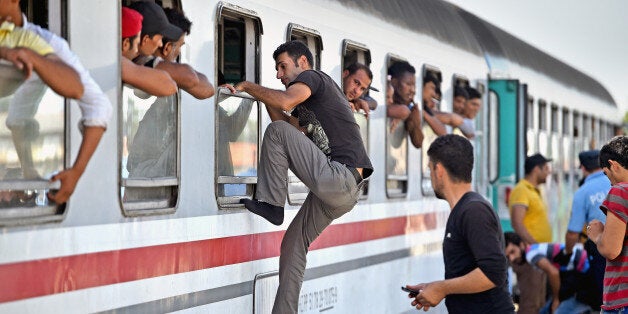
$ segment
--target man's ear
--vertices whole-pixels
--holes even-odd
[[[131,45],[130,40],[129,38],[124,38],[122,42],[122,51],[126,51],[130,49]]]
[[[342,74],[342,78],[344,79],[349,75],[349,71],[347,70],[343,70]]]
[[[313,67],[309,63],[306,56],[305,55],[302,55],[298,58],[297,62],[300,68],[312,69]]]
[[[162,48],[162,52],[164,56],[168,56],[172,51],[173,47],[173,43],[171,42],[167,42],[169,43],[165,43]]]

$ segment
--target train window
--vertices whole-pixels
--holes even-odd
[[[559,132],[558,113],[558,107],[556,104],[552,104],[551,109],[551,131],[555,133],[557,133]]]
[[[341,68],[344,69],[342,73],[342,86],[344,91],[345,75],[349,75],[348,68],[352,65],[359,63],[369,68],[371,61],[370,51],[366,45],[346,39],[343,42],[342,54],[343,52]],[[369,151],[369,121],[366,117],[364,112],[360,110],[360,111],[354,113],[354,117],[360,128],[360,133],[368,154]],[[358,96],[368,103],[371,110],[375,109],[377,105],[376,101],[368,95],[369,89],[371,88],[367,88],[363,95]],[[368,194],[368,184],[362,189],[362,198],[366,198]],[[356,72],[365,70],[357,68]]]
[[[312,53],[314,64],[312,64],[312,68],[320,70],[321,60],[321,52],[323,49],[322,39],[318,31],[295,23],[289,23],[286,35],[286,41],[291,41],[295,40],[304,43]],[[296,176],[292,171],[288,171],[288,203],[292,205],[298,205],[302,204],[306,197],[309,190]]]
[[[286,41],[291,41],[296,40],[302,42],[308,46],[313,55],[314,63],[312,66],[313,69],[320,70],[321,68],[321,53],[323,49],[323,45],[322,40],[320,33],[316,30],[294,23],[289,23],[287,31]]]
[[[529,130],[534,130],[534,97],[530,95],[528,97],[528,101],[526,107],[526,129]]]
[[[240,207],[238,202],[240,198],[253,196],[254,186],[257,182],[257,170],[259,154],[260,136],[260,106],[258,101],[245,93],[232,94],[226,88],[220,88],[217,93],[215,116],[216,133],[216,168],[217,202],[221,208]],[[224,79],[229,83],[235,83],[245,80],[259,83],[259,59],[260,37],[262,33],[262,24],[256,12],[245,9],[225,3],[220,3],[217,17],[218,29],[217,37],[218,53],[218,72],[224,74]],[[222,83],[222,79],[219,74],[218,85]]]
[[[499,97],[492,89],[489,93],[488,127],[487,131],[488,141],[488,150],[489,160],[494,162],[488,162],[488,178],[491,183],[495,182],[499,177],[499,113]]]
[[[0,154],[0,225],[11,225],[41,223],[62,220],[66,209],[65,205],[58,206],[47,198],[48,191],[60,188],[59,182],[50,183],[49,179],[58,172],[64,170],[70,155],[66,142],[66,136],[70,131],[71,125],[67,123],[69,117],[66,111],[67,101],[53,91],[38,78],[34,76],[25,81],[22,72],[16,69],[9,63],[1,62],[0,67],[0,113],[2,120],[0,127],[0,143],[2,154]],[[58,35],[64,35],[66,31],[66,1],[45,1],[23,0],[20,5],[29,22],[46,27]]]
[[[387,118],[386,129],[386,193],[389,198],[396,198],[405,197],[407,193],[408,183],[408,137],[404,122],[391,118]],[[403,58],[392,54],[388,54],[386,60],[387,70],[396,62],[408,62]]]
[[[424,137],[423,139],[421,153],[422,151],[422,169],[421,188],[423,195],[435,195],[431,184],[430,169],[428,165],[429,159],[427,155],[427,151],[431,144],[437,137],[436,133],[432,129],[427,123],[423,123],[422,129]],[[422,75],[423,80],[422,81],[421,98],[423,101],[423,97],[430,97],[423,95],[423,91],[426,85],[426,79],[430,76],[435,77],[439,82],[442,82],[442,76],[441,71],[436,67],[425,64],[423,68]],[[442,96],[440,83],[436,87],[436,99],[435,110],[441,110],[441,101]]]
[[[568,109],[563,109],[562,114],[562,134],[567,136],[571,135],[571,130],[569,122],[569,119],[570,115]]]
[[[539,108],[538,116],[539,120],[539,130],[543,131],[547,131],[548,130],[547,109],[547,104],[544,100],[540,99],[539,100],[538,102]]]
[[[180,180],[180,99],[178,94],[165,97],[156,97],[125,84],[122,89],[122,104],[121,117],[122,125],[120,157],[121,163],[120,197],[122,201],[122,208],[125,216],[133,216],[163,214],[175,212],[178,200]],[[173,1],[165,1],[164,5],[173,6]]]

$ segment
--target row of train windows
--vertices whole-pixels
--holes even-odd
[[[0,200],[0,224],[9,225],[60,220],[66,208],[49,203],[45,193],[58,188],[58,184],[50,184],[46,180],[68,165],[65,143],[66,129],[66,101],[41,84],[38,88],[39,102],[32,106],[30,112],[17,112],[9,107],[20,96],[12,95],[0,98],[0,106],[9,126],[14,116],[26,121],[22,129],[6,128],[1,141],[3,155]],[[144,94],[125,85],[122,89],[120,117],[122,124],[120,155],[120,199],[126,216],[173,213],[177,207],[180,182],[180,126],[179,97],[156,97]],[[220,208],[236,207],[240,198],[251,197],[256,183],[257,163],[260,144],[260,103],[245,94],[233,95],[224,89],[219,89],[216,96],[215,122],[217,131],[215,146],[215,181],[217,201]],[[218,71],[222,73],[226,82],[234,84],[244,80],[259,82],[259,49],[262,24],[255,12],[222,3],[218,7]],[[387,192],[390,197],[402,197],[406,195],[408,182],[407,137],[403,127],[399,127],[400,132],[387,134]],[[320,69],[322,41],[319,32],[291,22],[288,27],[286,40],[298,40],[307,44],[314,54],[315,68]],[[367,46],[350,40],[343,40],[342,67],[358,62],[371,65],[370,51]],[[300,204],[305,198],[308,191],[295,175],[290,175],[288,200],[289,204]],[[355,117],[360,127],[364,143],[368,146],[369,122],[363,114],[356,112]],[[391,55],[387,61],[387,67],[403,58]],[[32,6],[24,9],[32,19],[36,16]],[[442,77],[438,69],[426,67],[425,70]],[[459,76],[455,84],[468,84],[468,80]],[[366,187],[362,199],[369,195]],[[38,23],[46,25],[46,19]],[[31,115],[25,120],[22,115]]]
[[[177,209],[180,181],[180,101],[177,97],[161,98],[142,94],[124,85],[119,116],[122,126],[120,156],[120,198],[125,216],[154,215],[173,213]],[[65,100],[43,87],[42,95],[28,123],[24,124],[19,133],[5,128],[0,134],[2,177],[0,184],[0,224],[7,225],[61,220],[66,207],[48,203],[45,192],[59,187],[46,182],[53,174],[68,166],[65,139],[68,133],[65,123],[67,119]],[[245,94],[233,95],[226,90],[218,89],[215,98],[215,121],[216,129],[214,177],[216,198],[219,208],[238,207],[237,201],[243,197],[252,197],[256,180],[261,134],[260,118],[262,113],[261,103]],[[226,82],[234,84],[244,80],[259,82],[259,52],[262,23],[256,12],[225,3],[218,3],[217,72],[223,73]],[[386,194],[390,197],[405,197],[408,189],[408,140],[404,127],[397,127],[392,134],[386,127]],[[320,69],[323,44],[321,36],[317,31],[291,22],[288,26],[286,40],[298,40],[307,44],[314,56],[314,68]],[[355,62],[371,65],[371,56],[367,45],[344,39],[341,62],[342,69]],[[294,205],[303,202],[308,191],[295,175],[290,175],[288,202]],[[424,195],[432,195],[426,156],[423,149],[421,166],[422,170],[421,189]],[[11,97],[0,98],[0,113],[6,117],[8,126],[12,116],[23,114],[10,109]],[[356,121],[360,126],[364,142],[369,151],[369,122],[362,114],[356,113]],[[442,73],[436,68],[424,65],[422,75],[430,72],[442,81]],[[28,6],[23,12],[29,12],[29,18],[34,19],[39,15],[29,1],[22,1]],[[406,59],[389,53],[385,67]],[[461,76],[454,76],[453,85],[469,85],[469,80]],[[174,2],[164,1],[164,6],[177,6]],[[363,200],[368,196],[368,188],[364,190]],[[481,143],[481,134],[477,134],[477,143]],[[422,145],[429,147],[429,140]],[[477,86],[482,92],[485,87]]]
[[[565,108],[561,110],[558,105],[553,103],[548,107],[547,102],[541,98],[535,102],[534,97],[529,96],[526,111],[526,128],[530,130],[549,131],[553,133],[561,133],[564,135],[577,137],[593,137],[598,131],[601,138],[607,138],[615,132],[613,125],[599,120],[594,117],[574,111],[570,114],[569,110]]]

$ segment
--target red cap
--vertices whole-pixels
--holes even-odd
[[[127,7],[122,7],[122,38],[126,38],[134,36],[140,32],[142,28],[142,24],[143,16],[138,12],[134,10]]]

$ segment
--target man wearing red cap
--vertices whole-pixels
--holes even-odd
[[[122,57],[122,81],[152,95],[159,96],[167,96],[175,94],[177,90],[177,85],[166,72],[134,64],[131,60],[138,56],[139,52],[138,47],[140,40],[140,35],[142,28],[143,15],[134,10],[123,6],[122,11]]]

